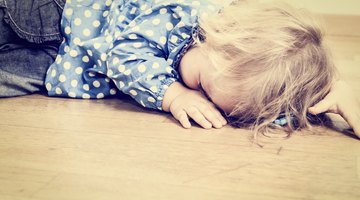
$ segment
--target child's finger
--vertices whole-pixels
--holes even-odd
[[[179,111],[177,113],[173,114],[174,118],[178,120],[184,128],[191,128],[191,124],[187,115],[185,111],[183,110]]]
[[[215,110],[214,112],[218,119],[219,119],[223,126],[227,124],[227,121],[223,116],[219,110],[215,105],[212,105],[212,109]]]
[[[360,126],[358,122],[360,121],[360,118],[358,114],[357,118],[353,118],[351,121],[350,123],[349,121],[350,126],[352,127],[355,134],[356,135],[360,138]]]
[[[216,114],[217,110],[213,109],[209,106],[204,106],[200,108],[200,111],[207,120],[211,123],[213,127],[217,128],[221,128],[223,126],[222,122],[221,122]]]
[[[355,111],[352,112],[342,113],[342,118],[343,116],[345,120],[346,120],[350,127],[352,127],[353,130],[356,136],[357,135],[360,139],[360,124],[358,123],[360,120],[360,113],[358,113]]]
[[[331,103],[332,102],[326,99],[324,99],[322,100],[313,106],[308,109],[309,112],[314,115],[322,113],[330,110],[330,108],[334,105]]]
[[[201,126],[206,129],[208,129],[212,128],[212,125],[204,116],[198,109],[194,107],[191,107],[184,111],[190,116],[188,117],[190,117],[197,123]]]

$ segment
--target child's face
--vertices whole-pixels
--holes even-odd
[[[220,90],[217,86],[218,86],[224,83],[225,82],[221,78],[216,76],[216,69],[212,66],[208,66],[208,68],[209,69],[200,71],[200,82],[198,90],[202,91],[209,99],[211,101],[219,108],[228,114],[232,111],[236,104],[236,102],[231,99],[233,98],[223,91]]]
[[[184,81],[185,85],[192,89],[201,91],[219,108],[225,112],[230,113],[233,109],[236,103],[231,97],[223,91],[219,90],[217,86],[221,85],[224,81],[220,77],[216,76],[217,69],[213,66],[208,57],[201,52],[198,48],[194,48],[187,52],[181,61],[179,71],[183,81]]]

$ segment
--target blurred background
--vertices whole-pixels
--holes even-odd
[[[360,36],[360,0],[307,0],[283,0],[296,7],[302,7],[307,9],[319,15],[324,21],[326,26],[327,32],[330,35],[353,36]]]
[[[323,21],[325,25],[327,35],[338,36],[353,36],[360,37],[360,0],[281,0],[295,7],[301,8],[305,8],[310,11],[318,15],[319,15],[319,19]],[[228,4],[234,0],[214,0],[221,3]],[[264,2],[275,0],[258,0]]]
[[[358,0],[306,0],[284,0],[292,5],[300,6],[305,7],[314,12],[319,13],[326,14],[347,15],[360,15],[360,1]]]

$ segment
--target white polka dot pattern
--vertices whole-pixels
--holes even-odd
[[[181,56],[192,43],[192,38],[198,27],[198,16],[208,15],[209,10],[214,13],[218,11],[217,7],[206,0],[126,0],[122,1],[108,0],[67,0],[62,18],[62,31],[64,35],[64,41],[60,47],[59,54],[54,62],[50,67],[46,79],[46,88],[50,96],[58,96],[88,99],[100,99],[115,95],[120,91],[130,95],[143,106],[160,110],[164,94],[169,85],[180,78],[176,69]]]

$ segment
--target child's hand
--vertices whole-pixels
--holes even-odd
[[[201,126],[206,129],[215,128],[220,128],[226,125],[226,121],[214,104],[207,99],[201,92],[194,90],[189,90],[182,93],[177,96],[173,101],[170,106],[170,111],[176,120],[177,119],[181,124],[185,128],[190,128],[191,124],[188,118],[191,118],[197,123]]]
[[[175,119],[176,119],[181,123],[184,128],[190,128],[191,124],[189,118],[191,118],[197,123],[204,128],[209,129],[213,127],[220,128],[225,125],[227,122],[213,103],[208,100],[201,92],[195,90],[191,90],[184,87],[180,82],[175,82],[168,88],[165,94],[162,107],[164,111],[171,112]]]
[[[333,85],[328,95],[322,100],[314,106],[309,108],[309,112],[315,115],[324,112],[329,112],[339,114],[344,118],[353,129],[356,135],[360,138],[360,105],[355,96],[350,88],[345,82],[341,81],[336,81]]]

